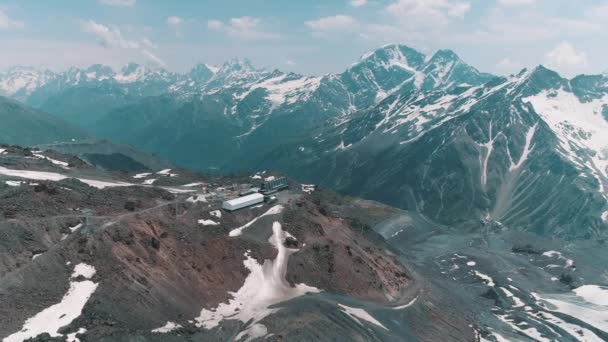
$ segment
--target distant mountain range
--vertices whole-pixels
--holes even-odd
[[[365,55],[342,73],[313,77],[274,70],[257,69],[248,60],[230,60],[217,69],[200,63],[189,72],[181,74],[129,64],[117,72],[100,65],[58,73],[16,67],[0,75],[0,89],[4,94],[58,117],[92,135],[132,145],[165,158],[181,166],[225,172],[269,168],[287,171],[292,176],[422,213],[444,224],[469,226],[496,223],[542,232],[584,237],[603,235],[607,227],[608,145],[608,75],[579,76],[569,80],[542,66],[508,77],[499,77],[478,71],[449,50],[439,50],[430,57],[403,45],[388,45]]]

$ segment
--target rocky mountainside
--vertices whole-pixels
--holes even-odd
[[[30,108],[14,100],[0,96],[0,143],[6,143],[30,145],[36,144],[49,143],[57,141],[69,141],[73,139],[81,139],[87,136],[83,131],[64,121],[44,112]]]
[[[439,222],[455,226],[484,225],[494,222],[513,228],[571,237],[598,238],[606,235],[608,213],[606,183],[608,151],[606,111],[608,107],[607,76],[582,76],[568,81],[542,66],[509,78],[495,78],[480,86],[461,85],[438,91],[428,91],[406,88],[392,94],[372,109],[358,113],[347,122],[320,129],[311,135],[314,139],[303,140],[279,148],[262,163],[355,195],[379,200],[400,207],[419,211]]]
[[[0,213],[4,219],[0,222],[0,319],[0,336],[5,341],[20,341],[38,336],[39,340],[99,340],[104,341],[151,340],[250,340],[268,337],[272,340],[331,340],[348,336],[353,339],[399,341],[404,335],[427,341],[448,334],[455,340],[472,339],[474,333],[469,320],[458,315],[415,273],[370,226],[399,211],[382,205],[343,198],[315,187],[291,182],[290,189],[279,193],[277,202],[229,212],[220,209],[222,199],[234,197],[243,187],[271,174],[230,178],[206,176],[179,169],[137,174],[100,172],[77,158],[51,151],[40,151],[4,146],[0,155]],[[423,316],[405,325],[395,322],[416,299],[420,300],[419,309],[434,320],[425,322]]]
[[[52,84],[75,84],[63,80],[81,80],[82,84],[64,88],[61,94],[47,99],[45,107],[57,103],[56,111],[76,114],[70,121],[82,125],[84,108],[109,112],[96,114],[87,119],[100,118],[88,132],[113,141],[130,144],[180,165],[201,170],[228,172],[271,168],[354,195],[377,200],[408,210],[416,210],[441,223],[453,226],[482,226],[495,221],[510,228],[569,237],[597,238],[605,236],[607,225],[608,141],[604,138],[608,123],[608,77],[604,75],[579,76],[569,80],[542,66],[507,78],[488,75],[467,64],[450,50],[441,50],[429,56],[402,45],[388,45],[365,55],[343,73],[314,77],[256,68],[248,60],[230,60],[217,69],[198,64],[189,74],[181,75],[129,65],[117,73],[97,65],[81,72],[73,70],[41,87],[31,86],[30,103]],[[133,98],[112,106],[92,106],[88,101],[108,94],[117,99],[114,86]],[[60,98],[72,91],[76,102]],[[95,92],[95,96],[84,96],[85,91]]]
[[[193,94],[187,97],[171,95],[145,99],[135,104],[114,110],[98,122],[93,132],[103,137],[131,144],[172,158],[178,164],[201,169],[237,170],[255,165],[265,154],[286,143],[310,138],[311,129],[350,120],[356,113],[375,107],[389,95],[399,91],[432,91],[441,92],[465,84],[471,86],[479,85],[491,78],[463,62],[452,51],[440,51],[430,58],[408,47],[390,44],[365,56],[343,73],[314,77],[254,68],[248,60],[232,60],[224,64],[208,82],[193,89],[191,85],[173,88],[177,94]],[[202,158],[192,158],[192,154],[201,153],[197,146],[210,146]]]
[[[428,217],[451,226],[483,225],[493,221],[514,228],[571,237],[603,237],[607,229],[608,142],[604,137],[608,122],[608,76],[581,76],[568,80],[541,66],[506,78],[481,73],[449,50],[439,50],[430,57],[402,45],[388,45],[363,56],[343,73],[314,77],[256,68],[248,60],[230,60],[217,69],[198,64],[190,73],[179,75],[130,64],[117,73],[101,66],[93,66],[85,71],[71,70],[33,90],[27,101],[32,102],[45,88],[64,89],[61,94],[47,99],[45,107],[56,103],[60,112],[77,114],[70,121],[82,125],[84,107],[108,112],[85,120],[102,117],[89,132],[113,141],[130,144],[180,165],[197,169],[226,172],[271,168],[354,195],[378,200],[405,209],[419,211]],[[117,99],[113,86],[133,98],[114,107],[80,103],[108,94]],[[76,102],[60,98],[72,91]],[[83,91],[95,92],[96,96],[84,96]],[[69,87],[51,86],[58,83],[74,85]]]
[[[415,211],[404,211],[373,202],[340,196],[316,186],[290,181],[288,190],[277,193],[278,201],[230,212],[219,209],[222,200],[277,174],[268,172],[232,177],[210,176],[176,168],[139,173],[100,171],[79,158],[49,150],[43,151],[0,145],[0,311],[0,337],[5,341],[23,341],[29,338],[42,341],[226,341],[310,341],[360,340],[371,341],[499,341],[606,340],[608,336],[605,278],[608,255],[602,241],[582,240],[575,244],[557,237],[548,239],[536,234],[507,230],[495,221],[484,230],[464,230],[439,224]]]

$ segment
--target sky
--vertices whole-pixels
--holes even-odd
[[[608,71],[608,1],[602,0],[222,0],[183,0],[177,1],[147,0],[0,0],[0,70],[17,64],[63,71],[71,66],[82,67],[97,63],[119,68],[130,61],[182,72],[201,62],[218,65],[231,58],[248,58],[257,66],[314,75],[343,71],[366,52],[388,44],[404,44],[429,55],[440,49],[452,49],[465,61],[482,71],[505,75],[542,64],[568,77],[582,73],[598,73]]]

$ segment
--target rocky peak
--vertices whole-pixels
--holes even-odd
[[[188,74],[191,79],[197,82],[205,82],[209,80],[214,74],[214,72],[205,64],[200,63],[198,64],[197,64],[190,70]]]
[[[541,65],[540,65],[530,71],[527,71],[519,78],[524,80],[519,82],[522,94],[525,96],[536,94],[543,90],[566,88],[566,90],[570,88],[568,81],[560,76],[558,73]]]
[[[421,67],[424,63],[425,55],[414,49],[404,45],[392,44],[390,45],[386,45],[379,49],[373,51],[362,56],[360,62],[356,63],[353,67],[360,65],[380,65],[385,67],[398,66],[410,66],[414,68]]]
[[[236,58],[232,58],[224,63],[217,73],[221,73],[246,72],[251,72],[256,71],[252,64],[250,60],[246,58],[242,59]]]

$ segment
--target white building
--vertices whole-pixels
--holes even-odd
[[[256,193],[241,197],[239,197],[231,200],[223,201],[222,208],[229,211],[232,211],[260,203],[264,202],[264,195],[259,193]]]

